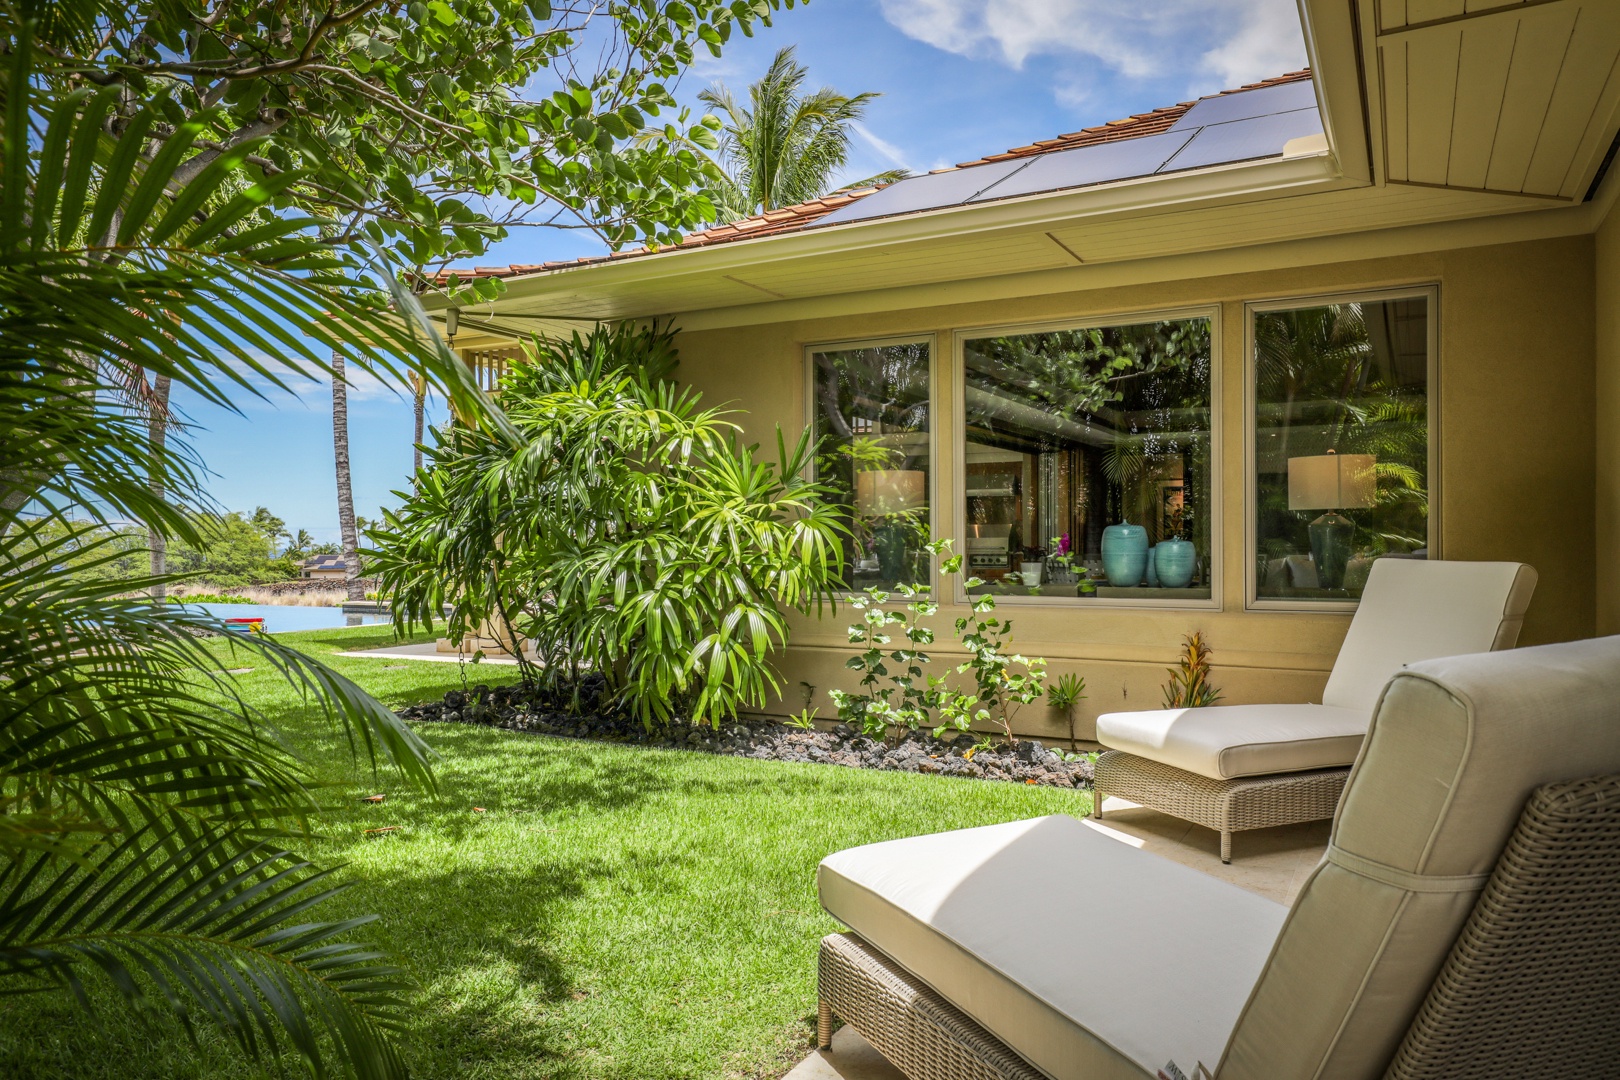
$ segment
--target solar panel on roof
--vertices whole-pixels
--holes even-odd
[[[995,199],[1083,186],[1153,174],[1194,137],[1192,132],[1167,132],[1161,134],[1145,136],[1044,154],[1030,159],[1028,166],[975,196],[970,201],[975,203]]]
[[[1323,132],[1324,128],[1317,110],[1313,107],[1295,111],[1231,121],[1202,128],[1160,171],[1168,172],[1280,155],[1289,140]]]
[[[1317,106],[1312,80],[1298,81],[1213,97],[1198,101],[1167,130],[1173,131],[1183,130]]]
[[[900,181],[841,208],[819,219],[816,225],[833,224],[957,205],[967,201],[980,191],[1024,167],[1031,159],[1022,158],[944,172],[913,177]]]

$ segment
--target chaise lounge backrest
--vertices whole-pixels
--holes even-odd
[[[1620,636],[1568,644],[1426,661],[1398,673],[1386,687],[1335,819],[1329,850],[1297,899],[1227,1046],[1218,1075],[1223,1080],[1273,1080],[1283,1077],[1323,1080],[1370,1080],[1383,1076],[1497,862],[1533,790],[1546,784],[1620,772]]]
[[[1405,664],[1426,659],[1511,649],[1516,643],[1538,576],[1529,565],[1509,562],[1453,562],[1384,558],[1374,561],[1363,595],[1324,691],[1323,705],[1352,709],[1369,716],[1386,682]]]

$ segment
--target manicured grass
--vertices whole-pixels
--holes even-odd
[[[877,840],[1049,814],[1088,812],[1090,795],[1021,785],[749,760],[525,735],[460,725],[422,725],[422,733],[440,754],[438,798],[351,767],[343,744],[263,668],[238,677],[243,694],[270,717],[333,785],[316,861],[349,863],[340,876],[355,886],[319,914],[326,918],[372,911],[382,916],[365,936],[399,954],[423,986],[405,1053],[418,1077],[643,1079],[776,1076],[807,1049],[813,1028],[815,943],[836,925],[816,906],[814,868],[831,851]],[[194,1048],[175,1027],[152,1037],[112,1012],[99,1033],[63,1003],[0,997],[0,1076],[131,1077],[256,1076],[211,1033]],[[462,684],[456,665],[344,659],[333,651],[388,643],[386,627],[286,635],[395,706],[434,697]],[[472,683],[512,681],[513,668],[468,668]],[[379,805],[358,802],[373,792],[387,796]]]

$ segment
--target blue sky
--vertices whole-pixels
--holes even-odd
[[[1298,68],[1306,62],[1294,0],[814,0],[777,16],[775,26],[749,39],[737,36],[719,60],[703,56],[677,91],[683,102],[717,80],[739,91],[760,75],[777,49],[794,44],[814,86],[829,85],[844,93],[879,91],[854,141],[846,181],[898,166],[923,172]],[[241,403],[242,416],[180,400],[196,426],[193,439],[214,474],[210,490],[222,507],[247,511],[261,504],[323,541],[338,538],[329,385],[310,384],[298,394]],[[369,517],[395,501],[390,490],[405,486],[411,463],[411,398],[365,380],[350,390],[350,437],[356,512]],[[532,263],[602,251],[587,233],[524,229],[495,246],[478,264]]]

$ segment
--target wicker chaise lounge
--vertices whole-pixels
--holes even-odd
[[[826,1045],[835,1016],[846,1022],[914,1080],[1150,1080],[1172,1060],[1190,1077],[1201,1062],[1220,1080],[1361,1080],[1460,1077],[1503,1080],[1610,1072],[1620,1052],[1620,666],[1619,638],[1422,662],[1395,676],[1385,690],[1336,817],[1328,851],[1290,909],[1121,842],[1083,821],[1055,817],[887,842],[836,853],[822,862],[818,880],[823,907],[850,930],[824,939],[820,959],[821,1042]]]
[[[1097,718],[1097,738],[1108,750],[1096,761],[1094,814],[1101,818],[1105,796],[1114,795],[1220,832],[1221,860],[1230,863],[1233,832],[1331,818],[1384,683],[1403,665],[1431,658],[1513,648],[1538,577],[1533,568],[1520,563],[1379,559],[1375,563],[1319,704],[1269,704],[1110,713]]]

